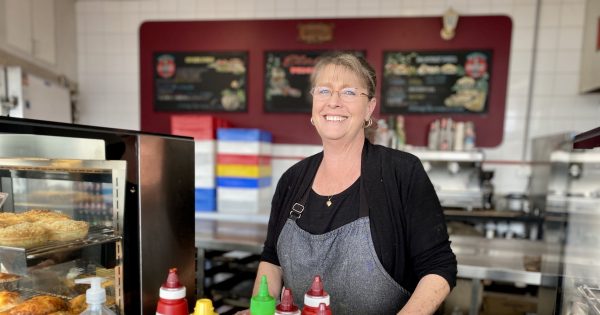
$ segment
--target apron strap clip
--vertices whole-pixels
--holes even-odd
[[[302,213],[304,210],[304,206],[298,203],[295,203],[292,207],[292,211],[290,211],[290,218],[295,221],[301,217]]]

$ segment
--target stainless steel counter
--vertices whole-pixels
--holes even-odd
[[[451,236],[452,248],[458,259],[458,278],[472,279],[473,287],[472,304],[470,314],[476,314],[479,307],[481,280],[505,281],[554,288],[557,284],[557,280],[560,274],[561,249],[559,245],[527,240],[486,239],[478,237],[460,236]],[[204,250],[239,250],[257,254],[261,253],[267,230],[267,223],[248,223],[204,218],[196,220],[196,226],[195,243],[198,250],[199,266],[203,266]],[[198,267],[198,297],[203,295],[203,269]]]
[[[559,244],[517,239],[487,239],[479,237],[451,235],[452,248],[458,259],[458,278],[471,280],[472,288],[470,314],[477,314],[481,300],[482,280],[502,281],[503,282],[544,287],[552,291],[559,287],[572,282],[574,286],[583,283],[596,288],[600,282],[600,264],[596,258],[600,256],[600,249],[580,244],[570,244],[564,248]],[[196,220],[195,243],[198,250],[198,264],[203,267],[205,250],[238,250],[260,255],[267,231],[267,224],[263,222],[241,222],[230,219],[220,219],[216,217],[205,217]],[[197,275],[198,296],[203,296],[204,269],[199,267]],[[573,299],[568,296],[562,299]]]

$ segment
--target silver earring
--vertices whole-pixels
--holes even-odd
[[[373,123],[372,117],[371,119],[370,117],[368,121],[365,121],[363,128],[365,128],[365,129],[370,127]]]
[[[311,125],[313,125],[314,127],[314,122],[312,117],[311,116],[310,121]]]

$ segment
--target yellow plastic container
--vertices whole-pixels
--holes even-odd
[[[271,176],[272,172],[271,166],[246,165],[232,164],[217,164],[217,176],[226,177],[246,177],[253,178]]]
[[[209,299],[204,298],[202,299],[198,299],[196,302],[194,309],[194,313],[190,314],[193,315],[218,315],[218,313],[214,312],[214,308],[211,300]]]

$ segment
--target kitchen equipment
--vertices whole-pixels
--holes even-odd
[[[484,159],[483,153],[478,151],[465,152],[421,150],[411,150],[409,152],[419,157],[435,189],[442,206],[448,208],[462,208],[467,210],[480,209],[484,208],[484,196],[487,196],[482,185],[483,179],[481,165]],[[492,183],[489,180],[487,184],[487,195],[493,190]]]
[[[591,213],[600,214],[600,151],[587,151],[579,152],[557,151],[552,153],[551,158],[551,174],[550,181],[548,185],[547,206],[546,210],[553,212],[582,213]]]

